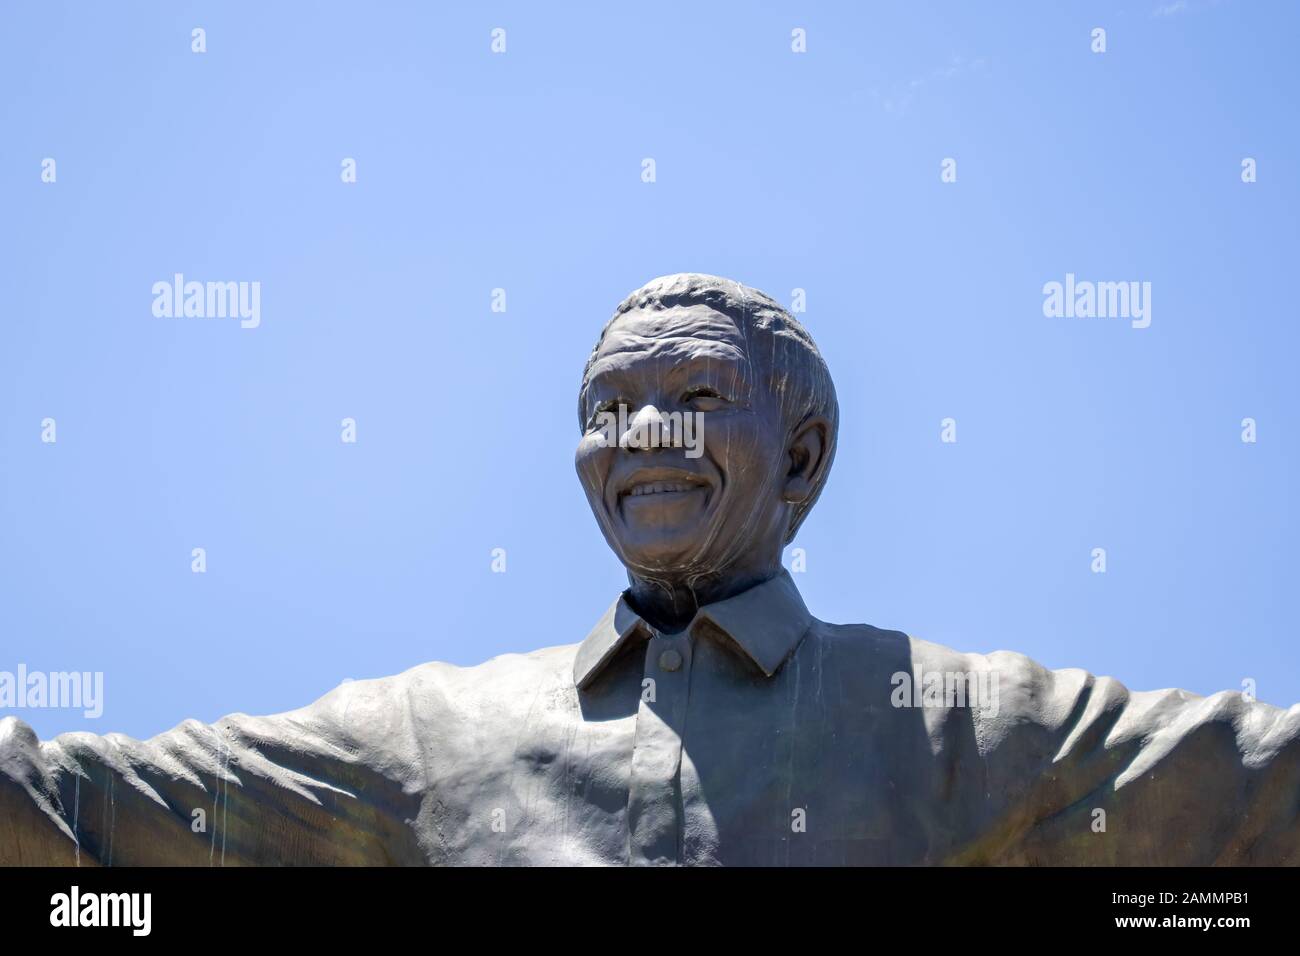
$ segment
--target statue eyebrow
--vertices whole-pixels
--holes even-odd
[[[706,355],[694,355],[671,366],[665,373],[665,379],[675,380],[684,383],[690,379],[706,378],[710,383],[723,384],[730,388],[743,388],[749,384],[750,362],[737,348],[735,359]],[[586,380],[584,394],[589,401],[598,393],[623,393],[633,391],[641,381],[645,370],[632,371],[624,367],[600,367],[601,363],[596,364]]]
[[[730,360],[707,356],[695,356],[671,369],[670,374],[678,377],[690,379],[702,375],[711,382],[721,384],[725,383],[729,387],[742,387],[748,383],[748,360]]]

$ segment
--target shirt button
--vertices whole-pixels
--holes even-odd
[[[660,655],[658,663],[661,669],[668,672],[675,672],[682,666],[683,660],[682,655],[675,649],[669,648]]]

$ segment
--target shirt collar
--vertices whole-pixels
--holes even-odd
[[[783,569],[778,575],[730,598],[699,608],[688,629],[695,638],[710,629],[728,638],[769,677],[776,673],[807,632],[812,619],[789,573]],[[580,689],[588,686],[620,651],[634,639],[648,639],[654,631],[629,605],[626,590],[608,609],[578,648],[574,666],[575,682]]]

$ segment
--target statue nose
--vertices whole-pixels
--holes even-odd
[[[619,444],[621,448],[634,451],[649,448],[660,447],[662,443],[662,433],[665,423],[661,413],[655,406],[648,404],[638,410],[628,423],[628,427],[621,437]]]

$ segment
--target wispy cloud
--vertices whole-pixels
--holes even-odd
[[[968,60],[961,56],[954,56],[948,64],[930,71],[927,75],[914,78],[907,82],[883,91],[878,88],[871,88],[870,96],[887,112],[899,115],[907,114],[917,95],[927,87],[935,86],[952,79],[965,72],[977,73],[983,71],[988,64],[983,56]]]

